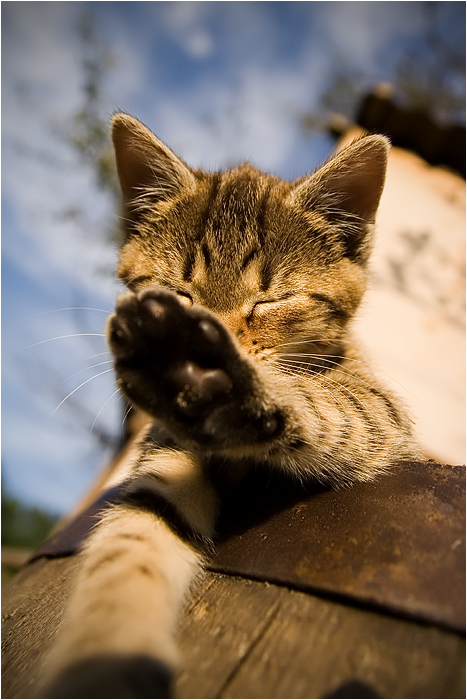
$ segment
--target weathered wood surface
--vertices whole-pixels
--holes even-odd
[[[465,698],[465,645],[463,637],[456,633],[341,604],[280,586],[214,573],[207,573],[197,586],[181,617],[178,637],[184,661],[176,684],[176,696],[182,698],[323,698],[332,696],[335,690],[348,682],[358,682],[374,693],[367,697],[404,698]],[[7,586],[3,611],[2,659],[3,665],[2,698],[36,698],[43,658],[60,624],[61,612],[66,601],[79,559],[73,557],[51,560],[37,560]]]
[[[179,638],[183,661],[175,689],[179,698],[325,698],[329,697],[442,698],[465,698],[465,612],[465,469],[432,464],[408,463],[372,484],[359,484],[336,493],[319,487],[307,493],[284,485],[251,481],[226,504],[220,527],[221,540],[210,571],[200,581],[180,617]],[[37,698],[43,660],[59,626],[80,560],[76,551],[98,519],[101,507],[112,496],[107,491],[101,501],[54,535],[29,564],[3,590],[2,653],[2,698]]]
[[[337,491],[314,484],[306,488],[279,474],[265,476],[259,471],[253,473],[224,499],[222,516],[218,525],[219,542],[212,564],[214,571],[278,583],[301,590],[343,598],[465,632],[465,467],[446,466],[430,462],[405,462],[371,483],[358,483],[349,488]],[[36,552],[35,559],[44,556],[58,557],[75,553],[98,521],[103,508],[117,498],[120,490],[117,486],[103,492],[87,510],[60,529]]]
[[[43,559],[32,563],[22,571],[8,584],[2,588],[2,698],[33,698],[37,697],[42,661],[60,625],[64,608],[70,592],[78,562],[73,556],[61,559],[49,560]]]
[[[461,636],[434,628],[339,604],[285,588],[217,574],[209,574],[203,585],[210,584],[184,617],[181,624],[180,642],[186,661],[177,683],[178,697],[209,698],[326,698],[345,683],[358,682],[373,690],[376,696],[387,698],[451,698],[464,697],[464,671],[465,645]]]
[[[372,482],[360,483],[339,491],[322,488],[306,495],[298,494],[287,482],[269,483],[267,491],[263,483],[251,481],[243,491],[233,499],[232,510],[227,510],[225,523],[219,523],[222,536],[213,565],[218,572],[281,583],[293,588],[342,598],[465,632],[465,560],[465,467],[446,466],[434,463],[406,462]]]

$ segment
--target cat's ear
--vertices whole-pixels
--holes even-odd
[[[375,218],[384,184],[390,144],[384,136],[372,135],[357,140],[345,147],[312,175],[297,184],[288,197],[293,203],[308,210],[315,210],[324,214],[329,221],[338,224],[342,223],[342,228],[347,255],[357,261],[367,258],[368,240]]]
[[[186,165],[146,127],[136,119],[126,114],[120,113],[114,116],[111,123],[111,134],[114,145],[118,175],[125,205],[148,193],[153,201],[170,197],[182,188],[190,190],[195,184],[194,175]]]

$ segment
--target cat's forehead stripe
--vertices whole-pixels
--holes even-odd
[[[264,211],[266,203],[261,196],[260,182],[255,174],[245,170],[240,169],[222,174],[216,178],[216,188],[212,185],[207,204],[207,214],[204,220],[205,229],[217,232],[228,226],[234,225],[238,233],[242,236],[253,221],[259,216],[259,223],[262,229],[264,222]]]
[[[210,268],[211,262],[211,255],[208,244],[204,240],[201,246],[201,251],[203,255],[206,269]]]
[[[254,179],[249,172],[241,172],[230,174],[221,190],[221,196],[226,205],[238,212],[243,212],[251,208],[251,204],[256,203],[258,198],[258,184],[256,178]]]
[[[246,270],[246,269],[253,259],[257,258],[259,251],[257,247],[255,247],[249,251],[245,256],[242,263],[241,268],[242,271]]]
[[[182,271],[182,277],[184,281],[189,282],[191,281],[193,273],[193,269],[195,264],[196,254],[194,246],[190,246],[187,250],[185,259]]]
[[[270,260],[266,259],[260,270],[260,288],[262,292],[266,292],[270,287],[273,275],[273,270],[272,265]]]
[[[216,172],[211,175],[211,184],[210,186],[206,204],[202,214],[197,235],[198,240],[203,238],[212,213],[213,206],[217,198],[221,182],[221,173]]]
[[[257,225],[258,237],[260,246],[263,246],[265,237],[265,223],[267,207],[268,202],[272,185],[272,183],[269,183],[266,188],[260,200],[256,219],[257,221]]]
[[[234,170],[210,175],[210,183],[205,193],[205,201],[191,245],[187,248],[185,262],[183,268],[183,280],[190,282],[203,275],[213,273],[219,264],[225,269],[226,254],[231,264],[238,264],[240,273],[245,273],[264,248],[266,237],[266,219],[273,183],[251,169],[249,164]],[[258,284],[262,291],[266,291],[270,286],[273,274],[272,265],[267,261],[263,261],[256,269]]]

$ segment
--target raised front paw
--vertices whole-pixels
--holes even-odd
[[[219,449],[243,443],[268,441],[280,429],[281,417],[279,411],[269,405],[259,386],[253,369],[239,351],[230,333],[215,314],[199,306],[185,307],[175,294],[165,290],[151,289],[136,295],[131,293],[119,298],[115,314],[109,319],[108,334],[120,386],[135,404],[164,423],[176,436]]]
[[[175,399],[181,413],[195,415],[205,403],[222,394],[226,395],[232,390],[232,382],[225,369],[224,349],[226,344],[225,331],[208,319],[200,308],[186,309],[174,294],[163,290],[150,290],[137,295],[127,294],[118,301],[116,312],[109,320],[109,342],[114,355],[116,368],[123,388],[130,397],[148,411],[155,410],[165,402],[162,392],[170,394],[170,400]]]

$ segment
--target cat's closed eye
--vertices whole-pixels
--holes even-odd
[[[255,302],[248,315],[246,319],[247,323],[252,322],[256,317],[260,317],[262,315],[266,312],[275,304],[277,300],[271,299],[273,300],[262,300]]]
[[[127,281],[127,285],[132,291],[136,291],[142,285],[147,283],[152,280],[151,275],[139,275]]]
[[[256,318],[260,318],[265,315],[275,310],[277,310],[282,306],[281,302],[288,300],[293,294],[285,294],[285,295],[272,299],[259,300],[255,302],[247,318],[247,322],[253,321]]]

